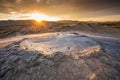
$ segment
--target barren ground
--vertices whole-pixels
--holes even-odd
[[[120,29],[117,23],[117,28],[110,25],[112,23],[100,23],[96,23],[74,22],[56,22],[58,23],[52,22],[48,23],[44,23],[48,26],[44,26],[41,30],[41,26],[34,30],[30,28],[34,26],[30,24],[20,25],[22,24],[16,25],[12,24],[11,28],[9,23],[7,27],[5,24],[2,24],[2,28],[0,25],[0,38],[1,36],[0,43],[0,47],[1,45],[0,52],[0,80],[120,80],[120,49]]]

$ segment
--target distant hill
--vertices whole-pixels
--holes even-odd
[[[73,21],[69,20],[55,21],[57,22],[52,21],[48,22],[48,21],[37,22],[34,20],[9,20],[7,21],[0,21],[0,38],[4,38],[9,37],[22,35],[29,34],[43,33],[50,32],[57,32],[72,31],[72,30],[77,31],[84,31],[98,33],[107,34],[119,36],[120,34],[120,22],[89,22]]]

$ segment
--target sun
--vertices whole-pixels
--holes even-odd
[[[48,16],[43,14],[35,13],[33,13],[30,15],[31,19],[37,20],[35,21],[40,22],[44,20],[47,21],[56,21],[60,20],[60,18]]]
[[[38,14],[31,14],[32,19],[36,20],[37,22],[41,22],[42,20],[42,15]]]

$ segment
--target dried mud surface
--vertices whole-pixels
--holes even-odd
[[[107,44],[105,44],[101,42],[102,45],[98,46],[94,48],[96,50],[97,48],[97,51],[93,51],[89,53],[90,52],[86,51],[82,53],[76,53],[72,54],[68,53],[56,52],[52,55],[45,55],[39,52],[35,51],[24,50],[20,49],[20,48],[19,44],[25,40],[20,40],[22,41],[17,41],[12,43],[5,47],[0,49],[0,80],[120,80],[120,61],[119,57],[120,57],[119,50],[113,47],[113,49],[116,49],[116,50],[114,53],[110,52],[105,48],[110,48],[105,46]]]

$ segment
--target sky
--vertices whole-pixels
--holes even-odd
[[[44,16],[48,16],[45,18],[52,18],[59,19],[72,20],[89,21],[116,21],[120,20],[120,0],[0,0],[0,20],[17,19],[32,19],[31,14],[40,14]]]

